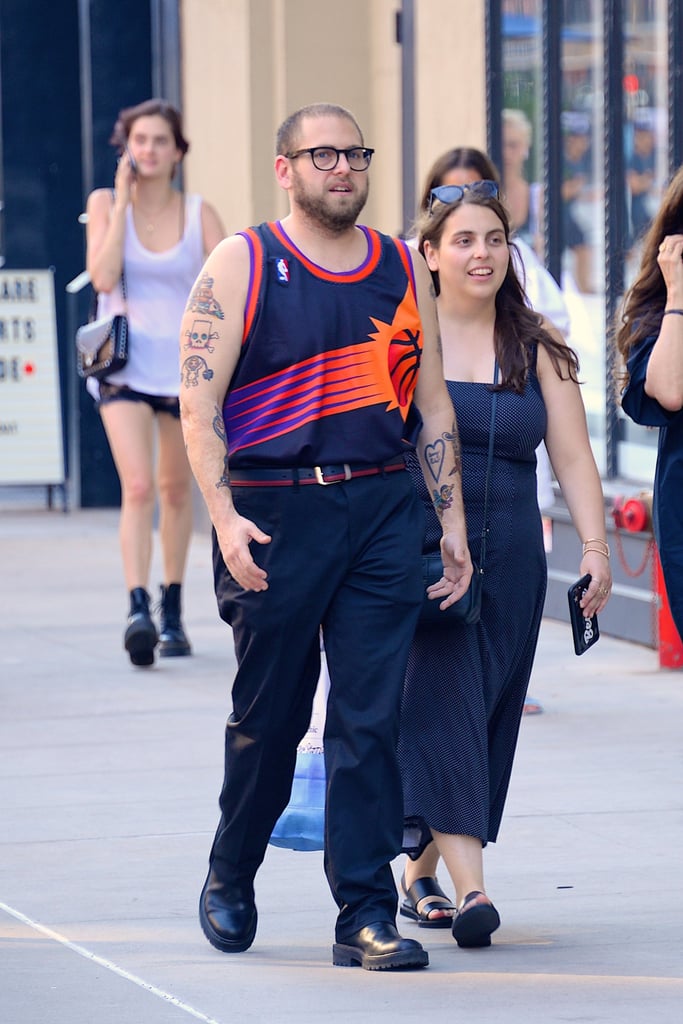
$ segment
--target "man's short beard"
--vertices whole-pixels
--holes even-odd
[[[364,195],[357,192],[352,194],[352,201],[344,208],[333,209],[331,202],[327,202],[325,197],[313,197],[307,194],[303,186],[294,191],[293,196],[298,206],[304,214],[322,228],[333,234],[342,234],[355,225],[357,219],[367,200],[367,189]]]

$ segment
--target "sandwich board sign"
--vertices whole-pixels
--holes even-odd
[[[64,483],[64,462],[53,272],[49,270],[27,270],[15,271],[3,269],[0,273],[0,484],[47,485]]]

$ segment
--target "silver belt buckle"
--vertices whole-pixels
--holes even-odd
[[[341,480],[332,480],[328,481],[324,479],[322,468],[319,466],[315,466],[314,469],[315,476],[317,483],[323,486],[326,486],[342,482]],[[352,477],[351,469],[349,464],[343,463],[344,473],[344,481],[350,480]]]

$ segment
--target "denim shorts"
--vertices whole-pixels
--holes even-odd
[[[155,413],[168,413],[176,419],[180,418],[179,398],[172,396],[166,396],[150,395],[136,391],[125,385],[117,385],[104,381],[100,381],[98,407],[118,401],[142,402],[149,405]]]

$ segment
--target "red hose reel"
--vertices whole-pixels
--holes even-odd
[[[636,572],[629,569],[625,559],[619,531],[634,532],[652,532],[652,493],[642,492],[634,497],[626,498],[619,496],[614,499],[612,513],[616,529],[615,537],[620,561],[627,574],[632,577],[642,574],[647,563],[651,546],[653,554],[653,587],[657,600],[656,632],[660,667],[675,668],[683,668],[683,643],[672,618],[657,547],[653,539],[647,547],[642,565]]]
[[[641,492],[637,497],[625,498],[621,496],[615,498],[612,512],[615,524],[618,529],[623,529],[629,532],[644,532],[652,530],[652,495],[647,492]]]

